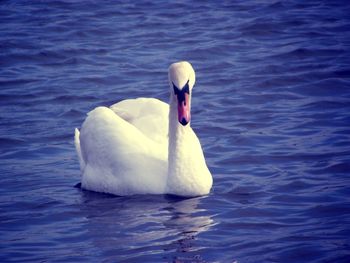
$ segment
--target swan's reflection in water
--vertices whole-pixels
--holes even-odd
[[[207,231],[210,227],[214,225],[214,221],[209,214],[207,210],[201,207],[201,203],[206,197],[186,199],[181,199],[170,196],[145,196],[123,197],[115,197],[88,192],[84,191],[82,197],[82,211],[85,215],[86,219],[86,230],[94,250],[104,258],[108,258],[119,262],[123,260],[128,261],[157,260],[153,262],[166,261],[177,261],[178,258],[200,258],[197,252],[202,246],[196,242],[196,236],[200,233]]]

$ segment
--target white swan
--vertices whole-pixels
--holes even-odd
[[[80,132],[75,129],[75,145],[79,159],[82,176],[81,185],[84,189],[118,195],[147,194],[172,194],[182,196],[196,196],[209,194],[212,184],[212,176],[207,167],[199,140],[190,126],[190,115],[192,88],[195,82],[195,73],[190,63],[183,61],[172,64],[169,68],[170,98],[170,105],[153,98],[144,98],[125,100],[109,107],[98,107],[90,112],[83,124]]]

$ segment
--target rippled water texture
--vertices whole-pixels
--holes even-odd
[[[0,262],[283,262],[350,262],[350,4],[342,1],[240,1],[216,1],[197,3],[189,1],[138,1],[134,3],[111,1],[1,1],[0,9]],[[194,91],[192,125],[201,140],[208,164],[214,176],[214,186],[209,196],[189,199],[179,199],[169,196],[146,196],[118,197],[89,192],[73,187],[81,179],[73,142],[74,128],[81,125],[88,111],[99,105],[110,105],[125,98],[154,97],[168,101],[167,68],[171,62],[183,59],[190,61],[197,72],[197,83]]]

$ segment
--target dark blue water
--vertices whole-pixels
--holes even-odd
[[[308,262],[350,262],[350,4],[342,1],[256,1],[196,3],[189,1],[138,1],[136,5],[125,1],[1,1],[0,9],[0,262]],[[73,186],[80,181],[80,173],[73,143],[74,128],[81,125],[88,111],[99,105],[110,105],[125,98],[154,97],[168,101],[167,67],[173,62],[184,59],[191,62],[197,73],[197,83],[194,91],[192,125],[201,140],[208,164],[214,176],[214,186],[209,196],[189,199],[178,199],[167,196],[147,196],[117,197],[84,191]]]

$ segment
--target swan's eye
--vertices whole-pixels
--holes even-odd
[[[178,95],[180,91],[179,90],[173,82],[174,95],[175,93],[176,97]]]
[[[189,79],[183,88],[182,91],[183,92],[189,94],[190,94],[189,87]]]

